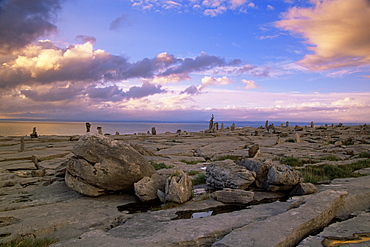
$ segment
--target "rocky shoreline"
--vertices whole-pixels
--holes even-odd
[[[370,232],[370,176],[354,178],[335,179],[324,184],[314,184],[318,192],[308,195],[286,197],[286,193],[256,189],[234,188],[241,190],[242,200],[254,193],[249,202],[244,201],[244,206],[238,210],[212,215],[207,213],[234,202],[235,196],[224,196],[224,203],[208,190],[211,183],[194,186],[192,199],[173,208],[132,213],[117,210],[119,206],[130,205],[139,201],[137,196],[132,192],[122,192],[95,197],[88,197],[70,189],[66,184],[62,165],[76,155],[72,153],[80,136],[41,136],[35,137],[0,137],[0,243],[5,243],[20,237],[49,237],[59,240],[52,246],[320,246],[328,243],[327,236],[343,238],[343,243],[349,246],[367,246],[368,242],[360,240],[351,244],[345,242],[355,234],[367,237]],[[362,154],[368,153],[370,148],[370,126],[341,126],[277,127],[266,124],[264,128],[237,127],[214,129],[202,132],[193,132],[179,131],[175,133],[156,134],[154,130],[150,133],[134,135],[109,135],[105,137],[117,142],[128,144],[140,153],[148,161],[165,166],[156,172],[163,176],[170,175],[179,170],[194,178],[219,162],[232,162],[229,158],[236,157],[250,161],[263,163],[268,160],[275,165],[280,165],[281,158],[292,157],[308,161],[301,167],[325,164],[342,165],[365,159]],[[204,213],[207,217],[199,218],[177,219],[180,212]],[[358,172],[368,173],[369,167]],[[336,160],[328,160],[335,155]],[[341,222],[333,223],[333,219]]]

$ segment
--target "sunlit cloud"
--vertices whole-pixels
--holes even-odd
[[[370,35],[368,28],[370,25],[370,2],[367,0],[355,0],[351,1],[345,0],[323,0],[319,1],[311,1],[315,6],[308,8],[303,8],[293,7],[287,12],[283,14],[283,20],[276,22],[276,26],[284,29],[296,34],[302,35],[310,46],[309,49],[313,51],[313,54],[304,55],[306,56],[298,63],[311,70],[326,70],[336,68],[360,66],[368,66],[370,63]]]
[[[201,13],[206,16],[214,17],[222,14],[230,10],[245,13],[247,8],[254,8],[255,4],[249,0],[181,0],[174,1],[164,0],[131,0],[132,6],[144,10],[166,11],[165,10],[171,11],[176,10],[180,12],[190,11],[194,10]]]
[[[252,89],[257,87],[256,83],[254,82],[256,81],[251,80],[247,80],[243,79],[242,82],[247,86],[243,87],[248,90],[248,89]]]
[[[231,79],[225,76],[220,78],[210,77],[211,76],[207,76],[203,78],[202,79],[202,86],[203,88],[208,86],[215,85],[227,85],[233,83]]]

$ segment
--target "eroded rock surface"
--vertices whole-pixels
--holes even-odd
[[[252,184],[255,180],[255,174],[242,166],[235,164],[235,162],[231,160],[227,160],[223,161],[218,161],[211,164],[207,166],[206,173],[206,181],[209,186],[220,189],[225,188],[240,189],[244,189],[248,188],[250,184]]]
[[[72,189],[77,191],[82,194],[89,196],[98,196],[117,191],[133,190],[135,183],[145,176],[150,176],[155,172],[154,168],[150,165],[144,157],[134,149],[130,145],[110,139],[101,135],[85,135],[77,142],[72,151],[75,156],[69,159],[67,167],[65,180],[67,185]]]

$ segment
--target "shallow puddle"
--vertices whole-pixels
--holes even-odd
[[[214,207],[208,208],[204,210],[198,210],[200,211],[192,210],[188,210],[180,211],[176,212],[177,216],[177,217],[171,219],[171,220],[184,219],[195,219],[207,217],[217,215],[217,214],[228,213],[245,209],[250,208],[249,206],[243,205],[235,205],[229,204],[231,205],[225,205]]]
[[[151,203],[146,203],[134,202],[136,203],[131,203],[119,206],[117,206],[118,211],[128,211],[129,214],[137,213],[141,213],[146,212],[155,208],[161,207],[159,206],[163,204],[159,202]]]
[[[322,241],[322,245],[325,247],[337,247],[346,244],[354,244],[358,243],[369,242],[369,247],[370,245],[370,233],[357,233],[350,237],[327,237]]]

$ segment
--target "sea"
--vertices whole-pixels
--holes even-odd
[[[176,133],[178,130],[190,132],[197,132],[207,130],[209,125],[208,120],[203,122],[90,122],[91,126],[91,133],[97,133],[97,127],[101,127],[104,134],[109,134],[114,135],[117,131],[120,135],[129,134],[135,134],[151,132],[152,128],[155,127],[157,133],[167,133],[165,132]],[[86,122],[38,121],[9,121],[0,120],[0,136],[28,136],[32,133],[34,126],[39,136],[56,135],[63,136],[82,135],[86,133]],[[237,127],[256,127],[265,126],[265,121],[219,121],[219,127],[221,127],[221,123],[224,123],[225,128],[231,126],[234,122]],[[310,126],[310,122],[290,122],[288,126],[293,126],[297,125],[302,126]],[[285,124],[285,122],[279,121],[269,121],[269,124],[273,123],[278,127],[281,123]],[[315,126],[323,126],[325,123],[315,123]],[[344,125],[360,125],[355,123],[344,123]],[[333,123],[327,123],[327,124],[331,125]]]

